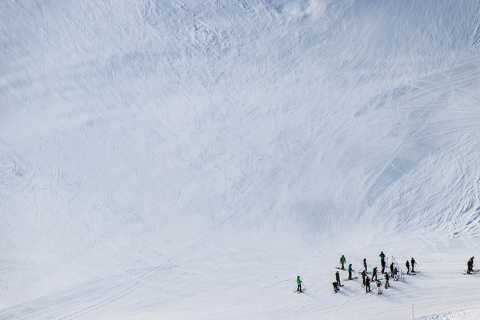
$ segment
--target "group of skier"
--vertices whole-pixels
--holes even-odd
[[[371,279],[368,275],[367,267],[367,263],[366,259],[363,259],[363,266],[364,270],[361,272],[362,280],[362,287],[364,287],[366,292],[367,293],[371,291],[370,285],[372,281],[375,281],[377,288],[377,294],[380,294],[382,292],[381,287],[382,285],[381,280],[378,279],[377,267],[373,267]],[[389,281],[392,277],[394,281],[398,281],[399,277],[399,271],[394,262],[390,263],[390,276],[388,272],[385,272],[386,263],[385,259],[385,255],[383,251],[379,254],[381,266],[381,274],[384,274],[385,283],[384,288],[387,289],[390,285]],[[412,256],[412,260],[406,260],[407,274],[415,273],[414,268],[416,263],[414,258]],[[336,281],[332,283],[335,294],[339,290],[341,285],[339,271],[335,272],[335,279]],[[348,281],[357,278],[352,276],[352,264],[349,264],[347,269],[348,273]],[[345,270],[346,259],[344,255],[340,259],[341,267],[337,269]],[[410,265],[413,268],[410,272]]]
[[[382,284],[378,278],[377,267],[373,267],[371,279],[368,275],[366,259],[363,259],[363,271],[361,272],[362,280],[362,285],[367,293],[371,291],[370,285],[372,281],[375,281],[377,288],[377,294],[382,294],[381,286]],[[399,271],[395,263],[393,261],[389,266],[391,273],[385,272],[386,263],[383,251],[379,254],[381,265],[381,274],[384,274],[385,283],[384,288],[386,289],[390,286],[389,281],[392,277],[394,282],[399,280]],[[411,260],[406,260],[405,265],[407,269],[407,274],[416,274],[415,268],[416,262],[412,256]],[[335,293],[339,291],[341,284],[339,271],[336,271],[335,276],[335,282],[332,283]],[[474,273],[473,267],[474,263],[474,257],[472,256],[467,263],[467,274]],[[348,275],[348,280],[352,280],[358,278],[353,276],[354,271],[351,264],[349,264],[347,269]],[[302,287],[302,281],[300,280],[300,276],[297,276],[297,288],[296,292],[300,293],[305,290]],[[341,267],[336,269],[345,270],[346,259],[343,254],[340,259]]]

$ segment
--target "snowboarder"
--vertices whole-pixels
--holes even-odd
[[[340,287],[341,285],[339,271],[336,271],[336,275],[335,273],[336,279],[336,281]]]
[[[413,257],[411,259],[411,272],[414,273],[415,273],[414,268],[414,267],[416,263]]]
[[[370,279],[367,275],[365,282],[366,293],[370,292],[371,291],[370,288]]]
[[[346,261],[345,257],[344,256],[343,254],[341,258],[340,257],[341,269],[344,270],[344,265]]]
[[[377,279],[376,283],[377,287],[377,294],[381,294],[382,293],[381,288],[381,284],[380,280]]]
[[[388,273],[389,272],[385,273],[385,286],[384,286],[386,290],[390,285],[389,284],[389,278],[390,278],[388,274]]]
[[[374,267],[372,273],[372,282],[375,278],[375,282],[377,279],[377,267]]]
[[[348,275],[349,273],[348,279],[351,280],[352,280],[352,270],[353,272],[352,268],[352,264],[350,264],[348,268]]]
[[[337,282],[333,282],[332,284],[334,289],[334,291],[336,294],[339,290],[339,286]]]
[[[302,292],[302,288],[301,287],[302,281],[300,280],[300,276],[297,276],[297,292]]]
[[[365,257],[363,260],[363,264],[365,272],[366,274],[367,272],[367,263]]]
[[[384,274],[385,264],[385,253],[384,255],[383,250],[379,256],[381,259],[381,264],[382,268],[381,273]]]
[[[361,272],[363,286],[365,286],[366,278],[366,271],[364,270],[363,269],[362,274]]]
[[[391,276],[393,279],[394,275],[394,265],[393,261],[390,265]]]
[[[410,265],[409,260],[406,260],[407,274],[411,273],[410,272]]]

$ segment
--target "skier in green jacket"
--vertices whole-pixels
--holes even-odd
[[[301,287],[302,281],[300,280],[300,276],[297,276],[297,292],[302,292],[302,288]]]
[[[346,261],[345,257],[344,256],[343,254],[341,258],[340,257],[341,269],[344,270],[344,265]]]

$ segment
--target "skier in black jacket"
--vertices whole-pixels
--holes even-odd
[[[339,271],[337,271],[335,275],[336,277],[336,282],[337,282],[340,287],[341,285],[339,273]]]
[[[411,272],[414,273],[415,273],[414,268],[416,263],[413,257],[411,259],[411,268],[412,268]]]
[[[371,291],[370,288],[370,279],[367,275],[365,282],[366,293]]]

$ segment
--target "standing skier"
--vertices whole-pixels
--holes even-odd
[[[472,257],[468,260],[467,265],[467,272],[469,275],[472,271],[473,273],[473,264],[474,260],[473,262],[474,257]]]
[[[363,260],[363,264],[365,272],[365,273],[369,273],[367,271],[367,263],[365,257]]]
[[[366,271],[364,270],[363,269],[362,274],[361,272],[363,286],[365,286],[366,276]]]
[[[336,279],[336,281],[340,287],[341,285],[339,273],[339,271],[336,271],[336,275],[335,273]]]
[[[416,263],[413,257],[411,259],[411,270],[412,268],[411,272],[414,273],[415,273],[414,268]]]
[[[377,287],[377,294],[381,294],[382,290],[381,292],[381,284],[380,280],[377,279],[376,283]]]
[[[394,275],[394,265],[393,261],[390,265],[391,276],[393,279]]]
[[[349,273],[348,279],[351,280],[352,280],[352,270],[353,272],[352,268],[352,264],[350,264],[348,268],[348,275]]]
[[[394,281],[398,281],[398,270],[395,266],[394,270],[393,274],[394,272]]]
[[[370,279],[367,275],[365,282],[365,286],[366,292],[367,293],[371,291],[370,288]]]
[[[381,273],[384,274],[385,264],[385,253],[384,255],[383,250],[379,256],[381,259],[381,264],[382,268]]]
[[[302,288],[301,287],[302,281],[300,280],[300,276],[297,276],[297,292],[302,292]]]
[[[377,279],[377,267],[374,267],[372,273],[372,282],[375,278],[375,282]]]
[[[386,290],[390,285],[389,284],[389,277],[388,273],[389,272],[385,273],[385,286],[384,286]]]
[[[410,272],[410,265],[409,260],[406,260],[407,274],[411,273]]]
[[[340,259],[341,267],[342,270],[344,270],[344,265],[346,261],[345,257],[344,256],[343,254]]]

